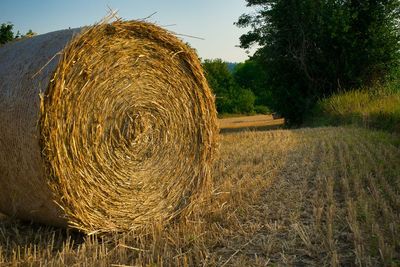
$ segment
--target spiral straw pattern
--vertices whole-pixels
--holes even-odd
[[[168,220],[193,209],[197,200],[210,186],[210,171],[217,140],[216,114],[213,96],[205,79],[196,53],[172,34],[156,25],[141,21],[118,21],[109,24],[105,23],[86,28],[73,38],[63,50],[45,92],[41,96],[38,127],[40,134],[39,143],[47,187],[41,190],[51,190],[52,201],[61,209],[59,217],[72,227],[87,232],[99,231],[103,232],[135,229],[153,221]],[[41,221],[50,221],[47,217]]]

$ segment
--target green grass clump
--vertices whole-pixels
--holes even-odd
[[[367,128],[381,129],[393,132],[400,132],[400,87],[398,82],[393,82],[389,84],[377,86],[371,89],[363,89],[350,91],[333,95],[328,98],[320,100],[316,106],[309,121],[314,126],[337,125],[350,124],[360,126]]]

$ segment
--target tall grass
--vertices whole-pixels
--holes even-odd
[[[384,85],[377,85],[373,88],[356,90],[335,94],[325,99],[320,100],[317,104],[308,122],[316,126],[352,124],[368,128],[380,129],[395,132],[400,132],[400,80],[396,79]]]

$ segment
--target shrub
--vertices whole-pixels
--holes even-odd
[[[245,89],[237,89],[236,92],[235,96],[233,100],[233,113],[252,113],[254,112],[254,108],[255,96],[253,92],[249,90]]]
[[[254,107],[254,111],[259,114],[271,114],[271,110],[266,106],[261,105],[257,105]]]

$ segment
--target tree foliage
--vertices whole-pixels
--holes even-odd
[[[204,60],[203,65],[207,80],[216,97],[216,101],[217,111],[220,113],[250,113],[254,112],[254,104],[256,100],[256,96],[251,89],[236,82],[235,69],[233,73],[228,69],[228,63],[224,62],[220,59],[216,59],[214,60]]]
[[[279,111],[292,123],[296,124],[301,122],[305,113],[310,110],[319,98],[330,95],[338,90],[345,90],[371,84],[384,78],[387,73],[399,64],[399,29],[400,13],[398,0],[246,0],[248,6],[258,7],[255,14],[243,14],[236,23],[240,27],[251,27],[251,30],[240,37],[241,47],[247,48],[254,44],[261,46],[255,54],[254,58],[261,63],[265,72],[265,78],[273,98],[274,109]]]
[[[270,89],[269,89],[266,77],[266,73],[261,64],[255,59],[249,59],[244,62],[236,65],[233,71],[233,76],[236,83],[242,88],[246,88],[254,93],[255,97],[255,105],[260,106],[269,106],[273,105],[273,101]]]
[[[2,23],[0,27],[0,44],[4,44],[14,39],[14,34],[12,30],[13,30],[13,24],[9,23]]]

